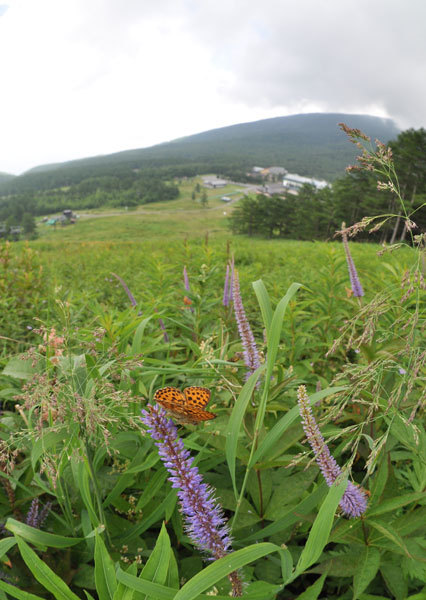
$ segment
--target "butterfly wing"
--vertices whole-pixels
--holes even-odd
[[[211,393],[209,389],[195,386],[189,387],[182,392],[177,388],[168,386],[170,387],[161,388],[156,391],[154,397],[155,401],[174,417],[175,421],[181,423],[190,423],[195,424],[199,422],[214,419],[216,415],[203,409],[209,401]]]
[[[192,422],[196,422],[210,420],[216,418],[216,415],[203,409],[208,403],[210,399],[211,393],[209,389],[202,387],[192,386],[184,389],[184,394],[186,399],[185,410]]]
[[[202,387],[192,386],[184,389],[183,393],[186,399],[187,404],[195,408],[204,408],[208,403],[210,399],[211,393],[209,389]]]
[[[184,414],[186,400],[184,394],[178,389],[174,387],[165,387],[157,390],[154,396],[154,401],[156,402],[166,410],[174,414]]]

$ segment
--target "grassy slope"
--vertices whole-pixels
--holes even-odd
[[[108,211],[90,211],[74,226],[54,229],[43,224],[39,224],[40,238],[32,244],[41,254],[46,269],[57,284],[66,286],[71,294],[82,294],[94,301],[111,298],[123,307],[127,305],[127,299],[117,282],[111,279],[111,272],[121,274],[135,294],[154,305],[162,299],[149,296],[150,280],[153,272],[165,273],[164,285],[181,286],[183,264],[187,264],[193,276],[198,276],[201,265],[215,262],[225,265],[230,252],[234,253],[245,291],[252,296],[250,282],[263,278],[274,298],[278,298],[293,281],[299,281],[305,285],[317,284],[324,277],[324,270],[336,268],[341,276],[347,277],[344,254],[340,242],[332,241],[327,243],[253,239],[232,235],[227,226],[227,219],[232,207],[219,201],[222,194],[236,192],[235,187],[219,191],[208,190],[209,208],[204,208],[190,198],[195,181],[188,181],[182,188],[181,197],[176,201],[148,205],[137,211],[115,211],[116,215],[107,217]],[[384,280],[391,282],[395,278],[385,264],[404,264],[409,260],[410,249],[380,258],[376,256],[377,247],[369,244],[353,245],[354,257],[368,295],[381,286]],[[206,233],[209,241],[206,247]]]

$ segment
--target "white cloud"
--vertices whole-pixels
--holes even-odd
[[[424,67],[425,43],[423,32],[426,10],[423,0],[375,0],[358,0],[357,4],[336,0],[320,3],[313,0],[265,0],[261,3],[250,0],[142,0],[125,0],[75,0],[66,3],[55,0],[9,0],[7,12],[0,11],[0,80],[2,84],[0,98],[1,135],[0,140],[0,170],[16,172],[40,164],[149,145],[223,125],[298,112],[321,111],[364,112],[395,117],[404,126],[419,126],[426,123]]]

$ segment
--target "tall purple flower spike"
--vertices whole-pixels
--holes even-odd
[[[186,290],[187,291],[189,292],[190,291],[190,287],[188,274],[187,272],[186,265],[185,265],[183,270],[184,286]]]
[[[119,281],[127,295],[129,299],[132,306],[135,307],[137,306],[137,302],[124,280],[119,276],[112,272],[110,273]],[[163,338],[166,343],[170,342],[169,341],[169,337],[166,330],[163,320],[160,317],[158,320],[160,328],[163,332]],[[138,316],[142,315],[142,311],[138,311]],[[154,311],[158,312],[155,308]]]
[[[225,307],[229,305],[230,299],[230,268],[228,263],[226,267],[226,272],[224,285],[223,298],[222,303]]]
[[[342,472],[340,467],[330,452],[321,433],[313,415],[305,385],[298,388],[297,394],[300,412],[303,428],[308,441],[314,453],[316,461],[325,479],[328,486],[330,487]],[[367,498],[363,491],[357,486],[349,481],[346,489],[340,502],[340,506],[344,513],[349,517],[358,517],[366,511],[367,507]]]
[[[158,448],[159,454],[168,472],[172,487],[176,488],[185,523],[186,532],[195,545],[201,550],[210,554],[216,559],[224,558],[231,550],[231,536],[222,509],[215,498],[213,489],[203,481],[197,467],[193,465],[193,459],[185,448],[183,442],[177,435],[177,429],[172,420],[167,418],[166,411],[157,405],[148,405],[146,410],[142,410],[142,421],[148,428],[150,434]],[[228,575],[231,582],[234,597],[242,596],[242,583],[237,573],[233,572]]]
[[[135,307],[137,306],[137,302],[127,285],[123,279],[118,275],[112,272],[110,273],[119,281],[127,295],[132,306]]]
[[[357,272],[353,259],[350,252],[348,241],[346,233],[342,233],[342,239],[345,251],[348,268],[351,285],[354,297],[360,297],[364,296],[364,292],[360,281]]]
[[[239,271],[234,270],[233,287],[233,296],[235,316],[243,348],[244,360],[248,370],[246,374],[246,380],[260,365],[260,358],[253,334],[246,316],[241,297],[238,272]]]
[[[234,270],[235,266],[234,261],[234,256],[232,255],[230,266],[230,281],[228,299],[229,304],[232,301],[233,297],[234,276]]]

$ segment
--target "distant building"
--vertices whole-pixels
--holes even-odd
[[[270,167],[269,166],[268,173],[272,175],[279,175],[283,176],[287,174],[288,172],[284,167],[274,166]]]
[[[323,189],[329,186],[328,182],[324,180],[320,180],[312,178],[301,176],[297,174],[293,174],[287,173],[283,179],[283,187],[289,190],[296,191],[300,190],[304,185],[310,185],[314,187],[319,190]]]
[[[208,188],[213,189],[224,187],[227,185],[227,181],[219,178],[215,176],[210,176],[212,177],[207,177],[203,178],[203,185]]]
[[[285,193],[286,192],[286,188],[284,187],[282,183],[267,183],[260,188],[260,192],[263,193],[270,195],[275,195],[273,194],[281,195]]]
[[[264,167],[255,166],[252,168],[252,172],[255,174],[260,174],[265,170]]]

